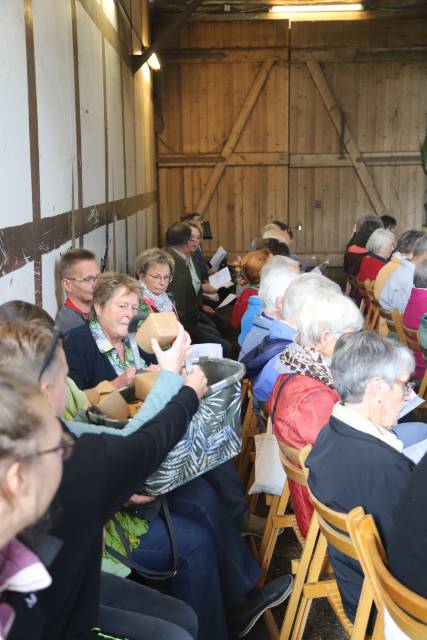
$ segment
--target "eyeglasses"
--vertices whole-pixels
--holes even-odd
[[[44,373],[51,363],[57,346],[62,334],[56,324],[53,330],[52,341],[42,366],[39,373],[38,379],[39,383]]]
[[[61,436],[59,445],[45,450],[37,451],[35,453],[31,454],[21,457],[21,460],[29,459],[51,453],[61,452],[61,456],[63,461],[69,459],[73,451],[75,444],[75,440],[71,435],[67,433],[63,433],[63,435]]]
[[[95,276],[88,276],[84,278],[68,277],[64,279],[66,279],[80,283],[89,284],[95,283],[99,277],[101,275],[99,274]]]
[[[415,384],[414,382],[403,381],[399,379],[395,379],[394,382],[398,383],[402,388],[404,390],[404,394],[407,395],[412,394],[410,393],[414,390]]]
[[[123,312],[130,310],[133,314],[137,313],[139,309],[139,305],[133,305],[126,303],[122,303],[120,304],[116,303],[115,305],[114,303],[115,308],[120,311]]]
[[[169,283],[171,282],[173,278],[171,275],[163,276],[159,274],[153,274],[147,273],[144,275],[151,277],[155,282],[159,282],[163,281],[167,283]]]

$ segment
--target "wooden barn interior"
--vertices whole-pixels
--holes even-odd
[[[427,227],[427,0],[363,0],[359,6],[344,0],[41,0],[0,0],[0,304],[15,299],[36,303],[54,317],[64,300],[57,273],[58,258],[69,248],[86,248],[94,252],[102,269],[134,274],[135,259],[143,249],[163,245],[166,229],[183,215],[196,211],[210,227],[202,245],[206,257],[211,257],[221,245],[228,253],[229,263],[246,253],[262,228],[274,219],[286,223],[294,236],[293,250],[303,262],[313,258],[328,265],[328,276],[343,284],[343,254],[357,219],[366,214],[391,215],[397,219],[396,235],[408,229]],[[340,640],[346,636],[328,608],[316,602],[307,624],[304,640]],[[278,639],[284,607],[245,636],[250,640]],[[280,549],[290,542],[286,532],[272,566],[273,574],[289,570],[290,559],[283,559]]]
[[[16,297],[42,303],[54,315],[58,303],[54,271],[59,254],[70,246],[90,246],[110,268],[129,269],[141,248],[162,242],[166,227],[185,213],[197,210],[209,221],[213,238],[204,243],[208,256],[222,244],[232,257],[244,254],[262,226],[274,218],[286,221],[294,232],[295,251],[304,259],[315,255],[332,266],[341,266],[343,249],[357,218],[366,213],[393,213],[401,230],[425,224],[426,180],[419,151],[426,133],[427,75],[427,23],[425,3],[411,0],[374,0],[357,11],[285,13],[290,0],[172,1],[156,0],[73,0],[51,3],[46,0],[1,3],[0,24],[5,35],[0,46],[0,61],[7,72],[2,76],[0,140],[1,301]],[[153,52],[159,55],[161,70],[153,71],[146,61]],[[276,4],[285,11],[273,12]]]

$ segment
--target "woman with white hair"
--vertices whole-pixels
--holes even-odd
[[[335,389],[330,367],[330,362],[336,341],[344,333],[360,330],[363,323],[363,317],[353,301],[340,293],[320,289],[307,296],[304,304],[296,315],[295,321],[298,331],[295,343],[286,348],[280,358],[281,365],[287,367],[287,372],[280,375],[274,387],[268,406],[269,413],[272,417],[274,431],[279,442],[298,448],[314,443],[319,433],[328,420],[333,407],[339,400],[339,396]],[[311,519],[313,508],[305,488],[289,481],[290,491],[297,521],[302,535],[306,536]]]
[[[289,258],[282,256],[275,256],[262,268],[261,272],[260,285],[258,293],[259,298],[262,302],[262,311],[254,316],[253,325],[245,337],[239,357],[240,360],[260,344],[268,334],[271,325],[273,321],[279,318],[279,311],[283,303],[283,298],[288,286],[298,275]]]
[[[366,247],[368,253],[362,260],[358,276],[358,282],[364,283],[367,279],[374,281],[378,273],[389,259],[393,250],[395,242],[395,235],[391,231],[381,228],[374,231],[369,238]]]
[[[279,375],[288,372],[287,366],[280,363],[280,354],[287,345],[292,342],[296,332],[296,324],[295,320],[307,298],[314,293],[319,291],[340,293],[341,289],[336,283],[319,273],[311,272],[302,274],[288,286],[283,298],[278,320],[274,321],[271,325],[269,333],[269,338],[272,342],[285,341],[279,353],[271,354],[269,359],[264,361],[262,367],[253,384],[253,392],[255,399],[259,402],[267,402]]]
[[[329,423],[322,429],[306,462],[310,472],[308,481],[312,493],[322,502],[333,509],[342,512],[347,512],[359,505],[373,516],[384,541],[391,529],[393,520],[392,515],[396,507],[401,492],[411,478],[414,467],[414,463],[402,453],[403,443],[391,431],[409,394],[408,382],[414,367],[414,359],[409,350],[391,339],[381,337],[372,332],[360,332],[341,336],[336,345],[331,365],[335,387],[342,400],[334,406]],[[330,556],[346,613],[350,619],[354,620],[363,580],[363,573],[359,563],[329,547]]]

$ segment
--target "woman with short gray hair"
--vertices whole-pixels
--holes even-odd
[[[388,261],[393,251],[395,240],[395,236],[392,232],[385,229],[379,228],[374,231],[369,238],[366,247],[368,253],[362,260],[358,276],[358,281],[363,283],[367,280],[375,281],[376,277],[378,273]]]
[[[328,288],[321,287],[307,296],[301,308],[297,309],[294,318],[297,329],[297,335],[294,343],[285,348],[276,367],[280,367],[281,374],[276,381],[268,406],[268,411],[273,417],[274,431],[279,442],[298,448],[314,443],[319,433],[330,417],[333,406],[339,401],[330,370],[330,361],[336,341],[342,333],[360,330],[364,321],[359,310],[351,299]],[[305,489],[289,480],[289,486],[295,513],[300,530],[304,537],[307,533],[313,510],[311,502]]]
[[[414,367],[414,360],[409,350],[389,338],[383,338],[372,332],[359,332],[343,335],[337,342],[331,364],[331,370],[337,391],[343,400],[334,406],[329,422],[321,431],[306,462],[310,472],[308,481],[311,492],[323,503],[336,511],[347,512],[359,505],[373,516],[382,536],[391,529],[393,511],[397,504],[400,492],[410,479],[414,466],[413,462],[402,453],[403,447],[401,440],[391,431],[409,394],[408,382]],[[363,581],[363,571],[358,563],[330,547],[329,552],[341,595],[345,611],[350,620],[354,621]]]

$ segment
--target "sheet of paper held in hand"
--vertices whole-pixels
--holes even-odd
[[[220,344],[212,343],[204,343],[202,344],[195,344],[191,345],[191,352],[187,359],[191,361],[197,359],[201,357],[222,358],[223,354],[222,346]]]
[[[403,417],[409,413],[424,402],[424,399],[418,396],[412,389],[408,399],[405,403],[399,415],[399,419],[403,418]]]
[[[215,271],[217,271],[221,263],[225,258],[227,255],[227,251],[221,246],[220,246],[214,255],[209,261],[212,267]]]
[[[226,306],[232,302],[236,297],[236,295],[234,294],[228,294],[224,299],[217,307],[217,309],[219,309]]]
[[[231,275],[228,267],[226,267],[209,277],[209,283],[216,289],[223,287],[228,284],[231,280]]]

